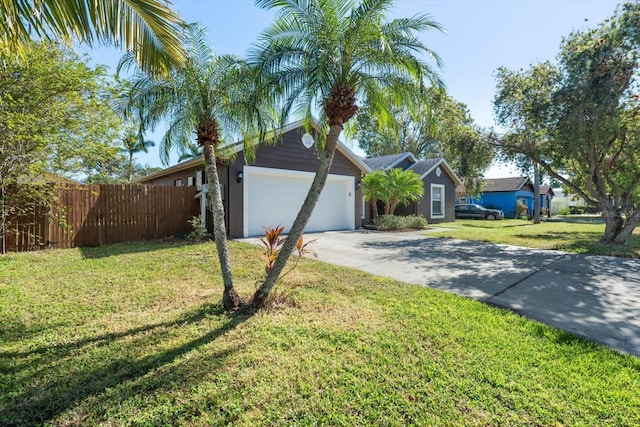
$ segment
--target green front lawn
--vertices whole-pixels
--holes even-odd
[[[551,249],[582,253],[640,258],[640,230],[636,229],[632,236],[628,238],[626,244],[621,246],[602,245],[598,243],[604,232],[604,224],[601,219],[590,217],[559,217],[536,225],[530,221],[515,219],[507,219],[499,221],[479,220],[457,220],[452,223],[438,224],[438,227],[451,228],[448,230],[430,233],[429,236],[473,240],[543,249]]]
[[[270,310],[250,317],[229,316],[220,311],[220,282],[213,244],[138,243],[0,256],[0,425],[292,425],[585,425],[640,426],[640,361],[511,313],[439,291],[393,281],[307,259],[286,279],[290,294]],[[242,295],[248,296],[254,288],[262,267],[259,248],[231,241],[235,277]]]

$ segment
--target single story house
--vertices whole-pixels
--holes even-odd
[[[555,195],[554,190],[548,185],[540,185],[539,189],[540,205],[543,212],[546,208],[548,214],[552,213],[551,212],[552,201]]]
[[[524,203],[527,207],[529,212],[533,212],[534,190],[534,186],[530,179],[526,177],[508,177],[504,178],[485,179],[484,185],[482,193],[478,196],[464,195],[459,196],[457,200],[457,204],[472,203],[479,204],[487,208],[498,209],[502,210],[506,217],[516,218],[516,203]]]
[[[262,235],[265,227],[285,226],[285,233],[290,229],[307,194],[319,162],[315,145],[306,149],[301,140],[305,132],[300,121],[284,128],[278,142],[273,145],[264,145],[256,148],[255,161],[247,165],[242,142],[235,145],[236,157],[232,160],[218,159],[217,166],[220,179],[228,234],[232,238]],[[360,183],[362,175],[370,172],[370,168],[343,143],[339,142],[327,182],[304,232],[335,230],[345,230],[359,228],[366,220]],[[180,163],[135,181],[142,184],[197,187],[201,203],[201,213],[211,230],[212,224],[207,197],[207,185],[202,157]]]
[[[450,222],[455,220],[454,206],[455,202],[455,190],[457,186],[462,184],[460,180],[445,160],[441,158],[419,160],[410,152],[363,159],[367,166],[373,170],[388,170],[394,168],[399,168],[416,172],[422,180],[424,188],[424,195],[419,201],[410,203],[406,206],[397,206],[396,215],[422,215],[431,223]],[[371,205],[367,203],[367,218],[371,216]]]

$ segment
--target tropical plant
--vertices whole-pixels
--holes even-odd
[[[442,28],[425,14],[388,21],[387,16],[393,4],[393,0],[364,0],[357,3],[350,0],[256,0],[257,5],[266,9],[278,9],[274,23],[260,35],[258,47],[251,53],[251,60],[259,70],[262,81],[270,90],[276,105],[283,105],[282,116],[301,115],[308,128],[311,124],[313,112],[319,113],[316,138],[319,165],[307,196],[290,230],[289,235],[270,273],[253,296],[253,308],[261,307],[282,271],[316,205],[332,164],[339,136],[345,125],[358,111],[357,100],[365,102],[390,120],[390,100],[399,105],[400,99],[413,97],[423,89],[425,78],[440,83],[439,77],[433,69],[415,55],[424,54],[439,62],[438,56],[421,42],[415,32]]]
[[[265,274],[268,276],[273,267],[283,245],[286,241],[286,238],[281,236],[284,231],[284,226],[278,226],[277,228],[269,227],[264,227],[264,236],[260,238],[260,241],[263,245],[265,249],[264,254],[266,259]],[[316,259],[318,256],[316,252],[308,248],[308,245],[313,244],[317,239],[304,242],[304,237],[300,236],[296,245],[295,262],[290,268],[290,269],[280,276],[279,281],[296,268],[301,258],[305,255],[313,255]]]
[[[1,0],[0,7],[0,49],[12,54],[24,57],[25,47],[31,39],[46,40],[56,40],[71,48],[76,40],[90,45],[97,44],[112,43],[116,46],[129,50],[144,70],[150,73],[165,72],[169,62],[181,62],[184,55],[179,29],[184,24],[181,18],[171,9],[172,3],[167,0],[118,0],[102,1],[78,0],[74,1],[62,0]]]
[[[258,134],[257,121],[262,119],[263,126],[269,126],[268,119],[259,109],[261,104],[251,97],[256,93],[251,85],[253,81],[250,68],[245,62],[234,56],[219,56],[208,46],[204,29],[195,24],[185,27],[186,50],[187,54],[183,63],[172,70],[168,78],[156,78],[142,74],[137,76],[132,83],[128,100],[128,114],[142,119],[141,124],[143,128],[152,130],[162,120],[168,121],[168,130],[159,143],[162,162],[168,163],[170,151],[174,148],[183,151],[193,144],[193,135],[195,131],[197,145],[202,148],[206,176],[208,181],[208,196],[211,202],[214,224],[214,239],[217,247],[224,285],[223,304],[226,310],[239,308],[240,299],[233,286],[222,199],[216,159],[225,143],[225,137],[240,136],[245,144],[245,156],[251,158]],[[119,69],[133,65],[133,57],[127,54],[121,61]]]
[[[177,162],[180,162],[197,158],[202,156],[202,147],[196,144],[190,144],[181,152]]]
[[[362,187],[362,193],[365,200],[369,202],[371,206],[373,219],[379,217],[377,203],[381,194],[383,193],[384,189],[385,173],[381,170],[377,170],[363,177],[361,181]]]
[[[145,140],[142,132],[131,129],[127,129],[122,139],[123,149],[128,154],[128,163],[127,167],[128,173],[128,180],[130,183],[133,179],[134,169],[134,163],[133,158],[134,154],[141,152],[147,153],[149,148],[155,146],[155,142],[149,140]]]
[[[384,211],[384,216],[393,215],[398,204],[405,205],[413,201],[419,200],[424,193],[423,183],[418,174],[410,170],[405,170],[395,168],[388,170],[378,170],[364,177],[362,181],[363,189],[363,195],[366,200],[370,201],[373,213],[373,219],[376,219],[378,215],[377,208],[377,201],[381,201],[385,204]]]
[[[398,204],[406,205],[410,202],[416,201],[420,199],[424,193],[423,183],[418,174],[410,170],[402,170],[398,168],[393,168],[385,171],[384,189],[381,200],[385,203],[385,215],[393,215]]]

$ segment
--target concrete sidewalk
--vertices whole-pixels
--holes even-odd
[[[541,250],[471,241],[431,238],[424,232],[406,232],[394,233],[357,230],[345,232],[329,232],[306,235],[319,240],[311,246],[321,261],[355,268],[378,275],[447,291],[513,310],[526,316],[557,327],[627,353],[640,356],[640,260],[610,257],[573,254],[557,251]],[[257,243],[258,239],[243,239],[250,243]]]

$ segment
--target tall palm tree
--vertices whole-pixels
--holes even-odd
[[[58,40],[67,46],[72,46],[76,40],[90,45],[108,43],[132,51],[137,61],[146,72],[165,72],[168,62],[180,62],[184,54],[180,33],[180,28],[185,22],[171,9],[172,3],[166,0],[107,0],[102,1],[88,0],[0,0],[0,49],[6,49],[10,52],[21,54],[26,43],[33,38]]]
[[[253,297],[253,308],[261,308],[279,277],[300,237],[324,186],[333,160],[339,136],[344,126],[358,111],[357,100],[365,101],[384,118],[390,118],[390,100],[398,104],[402,98],[410,98],[422,89],[425,78],[437,84],[441,83],[435,71],[415,55],[424,54],[439,62],[439,57],[418,39],[416,32],[442,28],[426,15],[388,21],[386,16],[393,4],[393,0],[363,0],[357,4],[351,0],[256,0],[257,5],[266,9],[279,9],[274,23],[260,35],[258,47],[252,52],[251,60],[259,69],[264,84],[271,88],[271,94],[284,105],[282,118],[291,114],[303,116],[309,127],[314,112],[320,116],[317,132],[319,163],[314,180],[286,241],[271,271]]]
[[[228,311],[237,308],[241,301],[233,286],[220,186],[216,160],[225,144],[225,136],[240,136],[245,144],[245,155],[251,157],[251,151],[257,142],[258,128],[250,118],[262,118],[259,109],[261,104],[251,97],[255,94],[252,84],[255,80],[250,66],[234,56],[219,56],[208,46],[205,30],[195,24],[185,27],[186,57],[183,63],[172,70],[168,78],[155,78],[140,74],[132,83],[129,98],[129,115],[140,118],[142,128],[152,130],[161,121],[167,121],[168,129],[160,143],[160,154],[164,164],[168,163],[170,150],[176,148],[184,153],[193,143],[193,135],[195,131],[197,145],[201,147],[209,189],[208,194],[212,205],[214,225],[214,235],[224,283],[223,304]],[[119,65],[119,69],[133,65],[133,58],[128,54]]]
[[[149,148],[155,146],[155,142],[143,139],[143,134],[132,129],[129,129],[125,134],[122,141],[123,145],[123,150],[128,154],[128,168],[129,172],[128,181],[131,182],[133,177],[133,158],[134,154],[141,152],[147,153]]]

